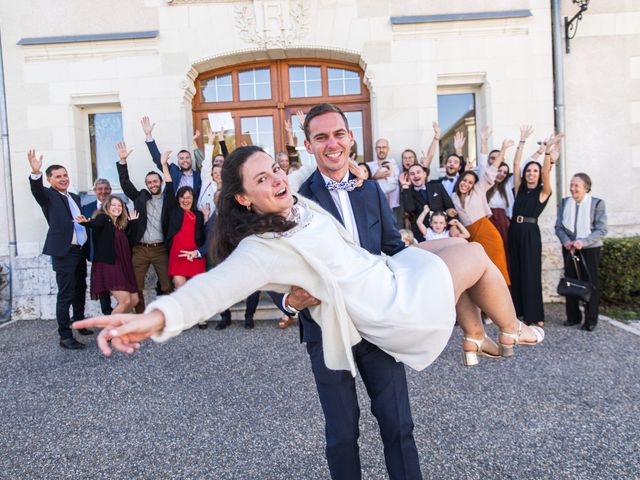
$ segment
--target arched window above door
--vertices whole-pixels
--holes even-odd
[[[210,114],[229,112],[233,125],[227,125],[224,132],[225,140],[230,151],[243,142],[260,145],[272,155],[281,150],[285,150],[286,134],[284,128],[285,119],[291,119],[298,149],[304,162],[306,154],[303,143],[304,136],[295,115],[298,110],[306,112],[315,104],[327,102],[336,104],[345,112],[357,143],[359,161],[371,158],[369,91],[363,82],[363,73],[358,65],[309,59],[297,59],[243,64],[203,73],[196,79],[196,94],[193,100],[194,126],[204,132],[209,125],[216,132],[223,125],[210,125]]]

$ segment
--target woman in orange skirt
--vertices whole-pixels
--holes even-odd
[[[497,165],[502,164],[505,151],[515,144],[510,140],[505,140],[500,151],[498,160],[483,171],[480,179],[474,171],[467,171],[460,175],[454,187],[452,199],[460,221],[467,229],[471,235],[468,240],[481,244],[489,257],[498,268],[503,276],[507,285],[511,285],[503,239],[497,229],[489,219],[492,213],[487,200],[487,190],[493,186],[498,170]]]

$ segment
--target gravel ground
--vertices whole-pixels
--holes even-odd
[[[103,358],[90,338],[84,351],[65,351],[58,346],[54,321],[23,321],[0,329],[0,427],[0,478],[181,479],[328,479],[324,450],[323,419],[305,350],[298,342],[298,328],[280,331],[272,321],[260,321],[254,331],[245,331],[239,321],[224,331],[193,329],[163,345],[147,343],[137,355]],[[478,368],[464,368],[461,362],[459,330],[439,359],[423,372],[408,371],[416,437],[425,479],[640,479],[640,354],[640,337],[602,322],[593,333],[562,327],[562,306],[548,305],[547,340],[539,347],[520,347],[513,359],[484,360]],[[387,479],[379,436],[362,383],[358,381],[362,409],[361,430],[361,453],[364,479]]]

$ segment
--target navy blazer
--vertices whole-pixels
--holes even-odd
[[[145,142],[152,157],[154,163],[159,170],[162,171],[161,154],[154,140]],[[199,197],[201,188],[201,181],[200,172],[195,159],[193,159],[193,188],[195,193],[195,197],[194,201],[197,201]],[[168,165],[174,185],[178,186],[183,175],[182,171],[178,165],[172,163]]]
[[[373,254],[382,254],[393,255],[404,249],[405,245],[394,223],[393,215],[385,196],[377,181],[367,180],[361,186],[348,193],[357,227],[361,246]],[[339,221],[343,224],[342,218],[320,172],[316,170],[299,189],[298,194],[310,199],[319,204]],[[308,310],[304,310],[299,313],[301,333],[301,341],[306,342],[321,341],[321,330],[319,326],[312,318]],[[282,295],[272,297],[280,308],[282,304]]]
[[[407,189],[401,190],[401,204],[404,211],[409,214],[413,232],[415,237],[420,241],[425,239],[416,225],[417,217],[422,213],[425,204],[428,204],[431,212],[441,211],[445,211],[449,209],[456,209],[448,193],[440,181],[431,181],[425,184],[427,201],[424,199],[419,191],[416,191],[412,185]],[[425,226],[429,226],[425,217]]]
[[[40,206],[49,226],[46,237],[42,254],[58,257],[65,256],[70,250],[72,242],[74,230],[74,220],[68,202],[67,197],[51,187],[44,187],[42,175],[37,181],[29,177],[31,191],[33,196]],[[78,206],[78,210],[81,211],[81,204],[80,197],[73,193],[68,192],[71,197]],[[82,247],[85,255],[88,248],[88,242]]]

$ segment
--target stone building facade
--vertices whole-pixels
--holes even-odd
[[[89,192],[96,176],[113,175],[113,161],[105,142],[122,137],[134,151],[129,162],[133,182],[142,186],[144,174],[152,168],[138,120],[148,114],[157,125],[154,133],[160,147],[175,151],[190,146],[194,128],[203,129],[215,113],[230,112],[234,123],[224,132],[231,145],[245,136],[275,152],[284,146],[283,120],[321,99],[341,102],[354,120],[361,158],[371,160],[375,138],[384,137],[390,140],[391,155],[399,160],[402,149],[427,150],[434,120],[448,121],[440,100],[472,97],[474,133],[490,124],[493,145],[505,138],[517,138],[519,124],[534,124],[537,140],[554,130],[554,86],[550,3],[533,0],[452,1],[440,2],[373,0],[141,0],[60,1],[28,0],[0,3],[0,29],[5,76],[10,154],[13,212],[8,211],[5,194],[0,199],[0,255],[6,264],[9,251],[8,215],[16,215],[17,257],[14,266],[14,318],[54,318],[56,286],[48,258],[40,255],[47,224],[29,191],[26,152],[32,147],[45,156],[45,164],[60,163],[68,167],[74,191]],[[640,9],[633,1],[592,2],[564,59],[566,98],[566,175],[585,170],[594,178],[594,194],[607,200],[612,235],[637,234],[640,229],[640,195],[634,187],[640,166]],[[552,232],[556,197],[555,193],[542,218],[545,296],[550,300],[560,271],[559,245]],[[562,1],[562,14],[571,17],[577,8],[568,0]],[[432,177],[439,176],[438,158],[432,164]],[[97,311],[97,302],[89,302],[88,314]],[[472,138],[468,145],[479,146],[479,138]]]

